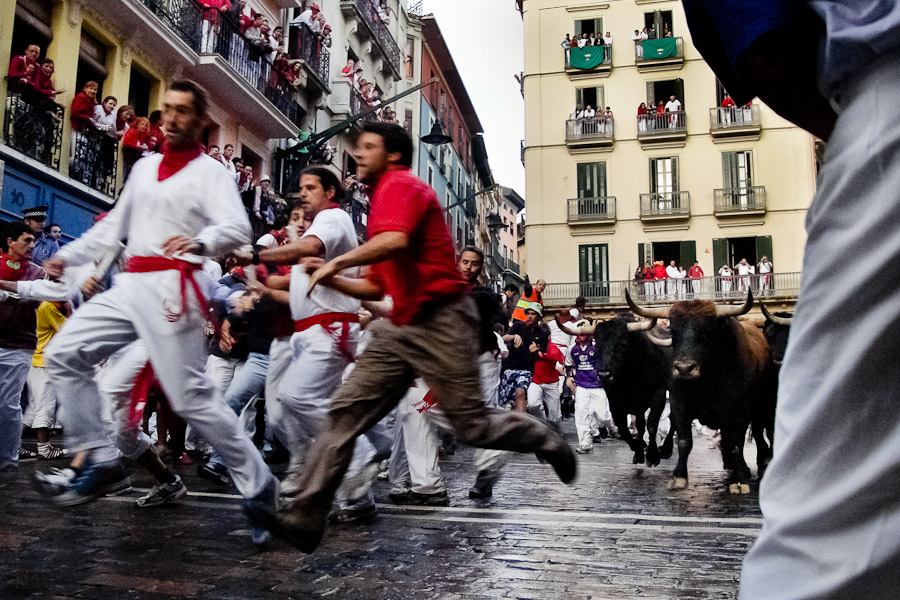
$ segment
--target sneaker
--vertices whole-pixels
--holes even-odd
[[[605,436],[604,436],[600,434],[592,436],[592,442],[595,444],[601,444]]]
[[[491,470],[482,470],[478,472],[475,483],[470,489],[468,494],[470,499],[484,499],[492,497],[493,486],[500,477],[500,471],[496,469]]]
[[[450,506],[449,497],[445,491],[427,494],[419,493],[411,491],[401,495],[395,494],[388,495],[394,504],[403,505],[434,506],[436,507],[443,506]]]
[[[69,454],[66,449],[50,445],[46,452],[46,453],[39,451],[38,456],[39,460],[53,460],[57,459],[64,458]]]
[[[578,446],[575,450],[576,453],[581,454],[588,454],[592,453],[592,447],[590,446]]]
[[[57,468],[52,468],[45,472],[36,471],[33,475],[33,483],[36,489],[44,496],[55,496],[62,493],[76,476],[78,471],[72,468],[59,469]]]
[[[27,449],[23,446],[20,446],[18,453],[18,459],[25,459],[36,458],[38,457],[38,453]]]
[[[197,469],[197,474],[202,478],[222,486],[227,486],[231,485],[231,480],[227,470],[223,465],[207,463],[200,465]]]
[[[119,460],[107,462],[92,464],[76,474],[70,483],[64,487],[61,493],[51,496],[51,501],[60,506],[74,506],[87,503],[108,494],[119,493],[131,487],[131,480]]]
[[[268,542],[271,537],[269,531],[276,525],[276,513],[278,508],[279,490],[279,481],[273,476],[261,492],[252,498],[244,499],[243,504],[243,509],[250,522],[253,541],[258,547]]]
[[[352,474],[345,476],[341,486],[345,493],[349,503],[353,503],[364,497],[371,488],[379,469],[378,462],[370,462],[358,471]]]
[[[174,502],[187,495],[187,489],[180,476],[175,475],[175,481],[171,483],[159,483],[152,488],[149,493],[135,501],[135,505],[140,508],[157,506]]]

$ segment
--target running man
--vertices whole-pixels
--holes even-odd
[[[481,397],[478,364],[478,312],[456,265],[453,244],[434,191],[410,172],[413,149],[411,138],[401,126],[382,122],[365,123],[355,151],[359,180],[374,187],[367,243],[329,262],[311,261],[310,292],[319,284],[364,300],[379,300],[389,294],[394,303],[391,319],[372,331],[371,340],[346,382],[340,387],[332,400],[327,428],[314,441],[298,483],[300,492],[279,511],[271,531],[305,552],[312,552],[322,539],[333,497],[352,458],[356,438],[384,417],[408,391],[417,375],[422,377],[463,442],[473,446],[534,453],[552,464],[561,480],[568,483],[576,479],[577,459],[560,435],[533,416],[487,408]],[[372,264],[370,272],[361,280],[340,276],[342,270]]]
[[[113,211],[90,230],[44,263],[50,276],[61,277],[67,267],[99,259],[108,248],[127,238],[127,271],[116,276],[116,284],[84,305],[68,320],[46,350],[46,365],[54,384],[68,391],[62,398],[66,405],[67,431],[79,450],[89,450],[88,464],[54,500],[64,506],[93,500],[127,477],[117,455],[116,447],[101,419],[102,401],[92,373],[96,364],[139,338],[146,345],[150,362],[174,410],[216,448],[224,458],[254,526],[254,541],[264,541],[265,532],[257,526],[261,514],[274,512],[278,484],[240,426],[236,415],[226,407],[220,394],[204,374],[207,355],[205,333],[206,299],[197,280],[204,256],[218,256],[234,250],[249,240],[250,226],[231,179],[218,162],[203,153],[200,140],[206,121],[207,99],[205,91],[192,81],[178,80],[166,91],[163,110],[167,141],[162,153],[138,161]]]

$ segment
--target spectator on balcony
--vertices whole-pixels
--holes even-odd
[[[122,139],[136,119],[133,107],[129,105],[120,106],[117,111],[116,123],[117,137]]]
[[[704,276],[703,270],[699,265],[699,261],[695,261],[688,271],[687,275],[690,280],[691,292],[692,297],[697,298],[700,292],[701,280]]]
[[[565,59],[565,63],[568,67],[570,59],[570,50],[572,46],[572,42],[571,35],[567,33],[564,40],[560,44],[564,51]]]
[[[239,29],[241,31],[241,20],[247,5],[247,0],[229,0],[229,6],[222,11],[224,17]]]
[[[578,40],[577,44],[578,48],[583,48],[587,45],[588,41],[588,35],[587,33],[583,33],[578,39]]]
[[[95,106],[90,121],[94,128],[106,134],[106,136],[113,139],[117,139],[117,118],[114,112],[118,100],[113,96],[108,96],[103,99],[102,103]]]
[[[635,58],[639,60],[643,58],[643,49],[642,42],[644,38],[639,30],[634,30],[634,33],[631,39],[634,43],[635,47]]]
[[[687,276],[687,273],[682,264],[678,264],[677,290],[677,294],[680,299],[684,299],[686,296],[686,286],[687,282],[685,280]]]
[[[288,82],[294,89],[298,89],[304,85],[305,79],[302,71],[301,62],[299,61],[289,61],[286,76]]]
[[[666,293],[671,299],[677,295],[677,281],[679,273],[675,261],[671,260],[669,264],[665,269],[667,278]]]
[[[279,52],[286,52],[285,42],[283,36],[283,27],[277,25],[270,34],[269,45],[273,50],[268,57],[268,60],[273,63],[275,62],[276,56]]]
[[[611,46],[613,42],[613,38],[611,34],[611,32],[606,32],[602,39],[603,46],[604,45]]]
[[[331,49],[332,45],[332,30],[331,26],[326,24],[323,28],[320,42],[323,47]]]
[[[654,290],[654,271],[650,261],[646,261],[644,268],[642,270],[643,290],[646,297],[648,298],[652,297]]]
[[[162,112],[159,110],[154,110],[149,117],[150,127],[149,136],[155,137],[160,147],[165,140],[165,135],[162,129]]]
[[[662,261],[656,261],[653,272],[655,285],[654,283],[656,298],[657,300],[661,300],[665,298],[666,289],[667,271]]]
[[[735,107],[735,103],[728,93],[726,92],[721,103],[721,108],[725,110],[719,110],[719,122],[726,125],[737,119],[732,118],[737,116],[736,114]]]
[[[719,269],[718,274],[721,279],[721,290],[724,295],[729,295],[732,289],[732,284],[733,270],[726,264]]]
[[[251,165],[243,165],[243,161],[241,161],[242,167],[239,172],[237,183],[239,193],[242,194],[243,199],[243,194],[250,190],[253,184],[253,169]],[[247,207],[247,203],[245,203],[245,207]],[[252,207],[252,200],[250,203]]]
[[[377,6],[377,14],[384,24],[389,25],[390,23],[390,18],[391,10],[388,4],[387,0],[380,0]]]
[[[203,9],[202,13],[201,36],[201,52],[206,53],[211,53],[215,52],[219,35],[221,28],[222,12],[227,11],[230,7],[230,0],[197,0]]]
[[[317,4],[313,4],[308,8],[300,13],[291,23],[291,25],[300,26],[305,26],[310,29],[313,33],[320,33],[320,22],[318,18],[321,10]]]
[[[355,62],[351,57],[341,71],[341,76],[347,78],[352,85],[355,74]]]
[[[637,110],[637,119],[638,123],[639,133],[646,133],[647,130],[648,110],[646,103],[641,102]]]
[[[606,135],[613,136],[614,126],[613,113],[610,107],[608,105],[603,111],[601,117],[603,127],[603,131]]]
[[[734,271],[738,274],[738,292],[744,292],[750,289],[751,279],[751,275],[755,274],[755,267],[747,263],[747,258],[742,258],[740,262],[734,267]]]
[[[587,42],[585,43],[585,47],[592,47],[596,45],[597,45],[594,33],[591,31],[588,35]]]
[[[671,38],[674,36],[673,35],[668,26],[669,25],[664,25],[663,36],[661,37],[666,38]]]
[[[32,91],[39,69],[38,59],[40,55],[40,47],[36,44],[29,44],[26,49],[24,54],[19,56],[14,56],[11,60],[8,71],[8,79],[15,92]]]
[[[772,262],[768,260],[767,256],[763,255],[756,267],[756,271],[759,276],[759,291],[761,296],[767,290],[771,289],[773,266]]]
[[[148,149],[147,140],[150,128],[149,120],[145,117],[138,117],[125,134],[122,141],[123,171],[123,184],[127,179],[134,164],[142,157],[144,152]]]
[[[659,100],[657,104],[656,111],[656,119],[651,122],[651,128],[659,128],[664,127],[666,109],[662,100]]]
[[[58,94],[64,93],[64,90],[56,90],[52,78],[54,70],[54,61],[48,58],[46,58],[41,61],[39,70],[34,81],[34,88],[36,92],[49,101],[53,101]]]
[[[681,109],[681,102],[673,95],[671,95],[669,101],[665,105],[665,112],[678,113]],[[680,124],[680,118],[678,114],[672,114],[669,118],[669,128],[677,128]]]
[[[583,132],[586,134],[593,134],[597,133],[597,128],[596,111],[588,104],[583,113]]]
[[[88,127],[91,127],[91,120],[96,102],[96,96],[98,89],[98,84],[93,81],[87,81],[83,88],[73,99],[70,112],[70,120],[73,131],[80,132],[86,131]]]
[[[657,39],[656,33],[654,29],[652,27],[650,28],[645,27],[642,32],[648,37],[645,39]]]
[[[233,159],[234,148],[233,144],[225,144],[220,160],[233,177],[236,173],[235,166],[232,159]]]

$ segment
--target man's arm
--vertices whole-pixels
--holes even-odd
[[[270,264],[298,264],[303,257],[323,257],[325,254],[325,246],[318,237],[310,235],[302,238],[297,242],[286,244],[282,246],[270,249],[262,250],[259,253],[260,262]]]
[[[336,290],[346,295],[365,301],[380,301],[384,296],[384,292],[379,284],[369,279],[365,279],[351,278],[337,275],[330,278],[327,282],[321,281],[322,285]],[[310,291],[312,288],[312,276],[310,279]]]
[[[318,283],[324,283],[330,279],[336,279],[339,272],[349,268],[368,265],[388,260],[400,254],[409,247],[409,234],[397,231],[387,231],[378,234],[361,246],[326,263],[310,274],[309,291],[310,293]],[[371,288],[363,284],[340,283],[342,289],[329,282],[328,286],[351,296],[366,300],[381,299],[369,295]],[[359,293],[365,293],[367,297],[360,297],[356,292],[344,291],[349,289],[360,290]],[[365,280],[351,280],[356,282]]]

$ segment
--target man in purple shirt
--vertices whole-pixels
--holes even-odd
[[[580,454],[592,453],[595,431],[604,426],[611,432],[616,431],[609,407],[608,399],[602,384],[601,375],[605,370],[591,336],[582,334],[576,337],[576,343],[570,350],[565,363],[567,370],[567,384],[575,393],[575,422],[579,443],[576,452]]]

